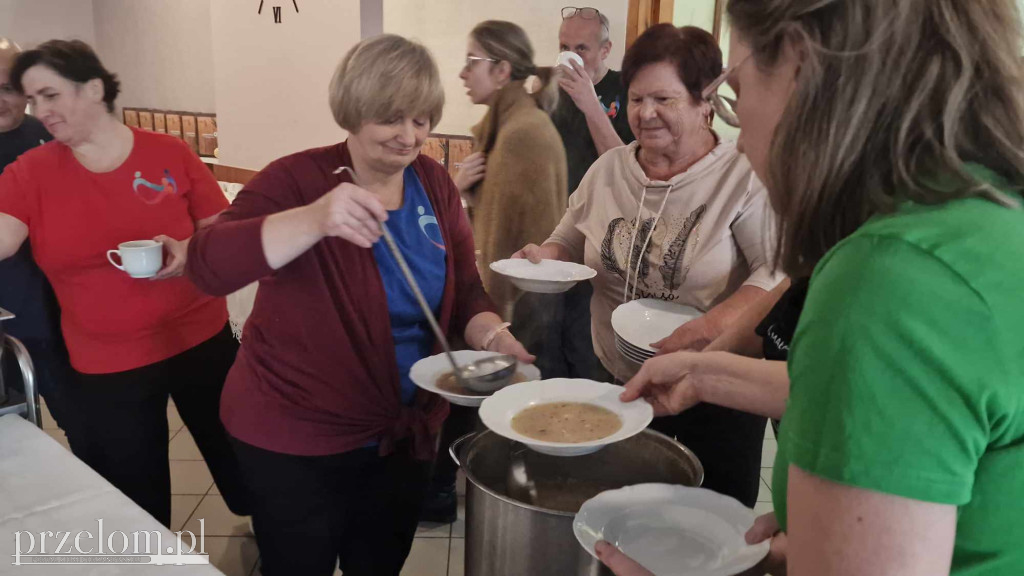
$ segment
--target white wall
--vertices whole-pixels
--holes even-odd
[[[45,41],[53,39],[80,39],[94,46],[95,40],[92,0],[0,0],[0,36],[5,36],[14,40],[24,49],[32,48]]]
[[[96,48],[106,67],[117,74],[121,81],[122,94],[118,101],[119,106],[216,113],[210,0],[92,0],[96,39]]]
[[[715,0],[676,0],[673,7],[673,23],[677,26],[684,26],[689,25],[699,27],[709,31],[713,30],[715,4]]]
[[[295,14],[290,2],[279,2],[283,9],[283,24],[274,24],[267,3],[261,16],[256,14],[258,2],[215,0],[211,5],[214,67],[219,136],[220,158],[224,164],[258,170],[276,158],[308,148],[339,142],[345,133],[335,124],[327,102],[328,84],[340,57],[360,39],[360,0],[300,0],[300,14]]]
[[[675,3],[673,18],[673,24],[677,26],[696,26],[713,33],[715,0],[683,0]],[[728,66],[730,31],[727,18],[723,14],[723,19],[721,27],[719,44],[723,54],[723,66]],[[714,129],[721,137],[731,140],[738,138],[739,130],[724,123],[719,117],[714,120]],[[729,96],[733,95],[729,86],[724,84],[720,92]]]
[[[440,10],[438,0],[384,0],[384,32],[403,35],[420,41],[432,50],[442,75],[446,96],[446,105],[443,119],[436,132],[453,134],[470,134],[469,129],[485,114],[485,107],[472,105],[466,96],[459,73],[464,64],[468,34],[475,25],[484,20],[495,19],[512,21],[523,27],[533,44],[537,65],[553,65],[558,53],[558,31],[561,23],[560,8],[570,2],[560,3],[549,0],[446,0]],[[608,62],[612,68],[619,69],[624,49],[628,0],[589,0],[585,5],[597,8],[610,18],[613,49]]]

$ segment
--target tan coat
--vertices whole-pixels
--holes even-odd
[[[549,116],[541,110],[520,81],[511,83],[499,92],[497,99],[483,119],[473,130],[475,138],[474,151],[486,154],[486,176],[470,193],[473,210],[474,241],[480,253],[480,272],[485,288],[505,318],[510,318],[512,306],[519,294],[507,280],[489,269],[489,263],[509,257],[528,243],[542,244],[559,223],[567,207],[567,163],[562,141]]]

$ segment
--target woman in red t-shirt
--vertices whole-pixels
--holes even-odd
[[[228,204],[214,177],[184,143],[169,136],[127,128],[111,115],[120,84],[85,43],[54,40],[19,55],[9,77],[14,88],[27,95],[34,112],[56,139],[23,155],[0,175],[0,259],[8,258],[30,237],[35,258],[54,288],[62,310],[62,329],[76,374],[68,392],[68,404],[75,407],[66,428],[71,451],[168,527],[170,523],[167,404],[170,395],[203,455],[230,509],[245,514],[244,494],[234,458],[218,416],[221,388],[238,349],[228,327],[225,299],[206,296],[182,276],[190,238],[196,230],[212,222]],[[122,242],[152,238],[164,243],[164,267],[152,279],[133,279],[107,262],[106,252]]]

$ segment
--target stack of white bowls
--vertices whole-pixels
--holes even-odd
[[[613,312],[611,320],[615,336],[617,350],[626,359],[639,365],[655,355],[657,351],[650,345],[670,335],[684,324],[701,316],[702,312],[692,307],[656,299],[647,298],[632,301],[617,307]]]

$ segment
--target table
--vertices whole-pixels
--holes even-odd
[[[197,555],[178,558],[165,556],[161,560],[182,563],[189,566],[132,565],[121,564],[68,566],[63,564],[25,568],[13,565],[20,544],[21,553],[29,552],[29,533],[33,533],[34,547],[30,553],[39,554],[41,546],[40,532],[47,532],[45,552],[51,555],[65,533],[71,533],[60,550],[60,556],[97,560],[97,537],[102,529],[105,555],[122,557],[133,554],[134,538],[139,540],[141,552],[146,552],[146,535],[155,543],[158,533],[164,554],[169,545],[176,554],[177,537],[108,482],[42,431],[17,415],[0,416],[0,574],[23,574],[65,576],[72,574],[92,574],[141,576],[159,574],[164,575],[213,576],[223,574],[211,565],[198,563],[209,558]],[[73,549],[75,536],[81,537],[79,550],[95,554],[65,553]],[[184,533],[184,552],[188,552],[190,540]],[[128,552],[121,552],[124,539],[129,542]],[[196,553],[201,549],[197,534]],[[156,554],[156,544],[148,549]],[[115,551],[110,554],[110,541]]]

